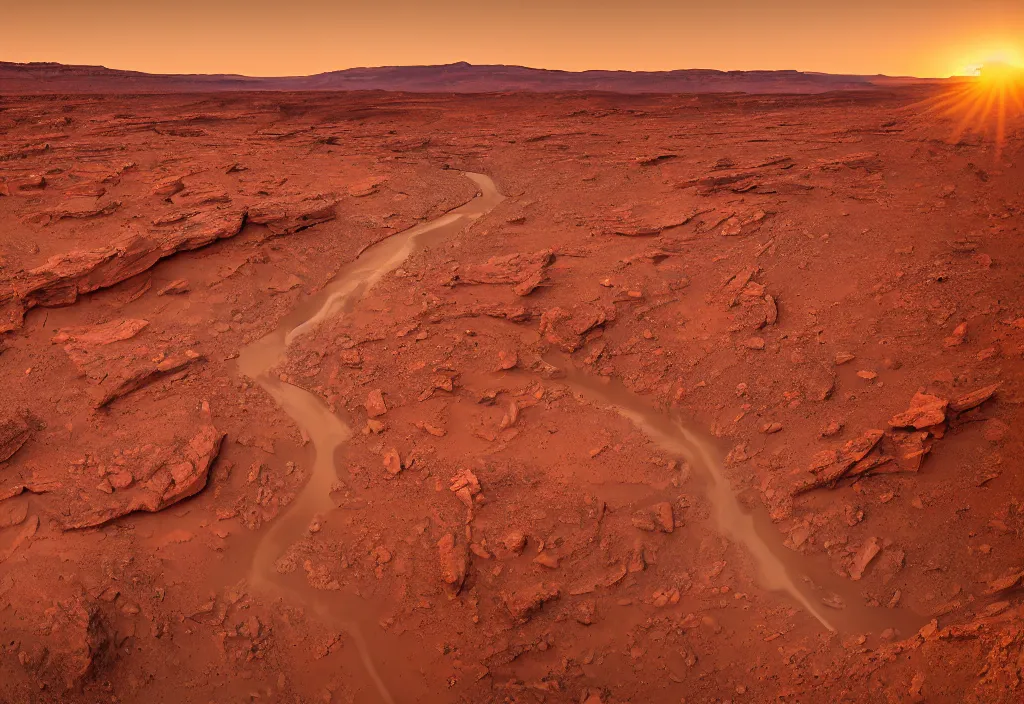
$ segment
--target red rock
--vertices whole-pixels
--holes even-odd
[[[626,568],[629,573],[637,573],[645,571],[647,564],[644,549],[642,545],[638,545],[631,552],[629,560]]]
[[[398,475],[403,469],[402,464],[398,450],[394,448],[388,450],[383,459],[383,465],[392,476]]]
[[[895,432],[888,434],[895,451],[897,465],[901,471],[910,472],[915,472],[919,470],[925,456],[931,449],[928,432]]]
[[[783,428],[782,424],[778,422],[770,422],[761,426],[761,432],[767,434],[774,434],[780,432]]]
[[[410,138],[398,138],[390,140],[384,143],[385,148],[395,152],[409,152],[422,150],[431,143],[430,137],[412,137]]]
[[[93,405],[97,409],[105,407],[114,401],[169,375],[176,373],[205,358],[199,354],[187,349],[185,353],[168,357],[159,362],[154,363],[150,360],[142,360],[126,373],[122,375],[112,375],[112,383],[106,385],[101,395]]]
[[[468,509],[472,509],[474,506],[473,496],[470,492],[468,488],[464,487],[454,492],[456,496]]]
[[[721,232],[722,236],[736,236],[742,234],[742,227],[739,219],[735,217],[731,217],[723,224]]]
[[[252,205],[248,208],[247,215],[248,222],[265,225],[273,236],[277,236],[291,234],[314,225],[333,220],[336,216],[336,203],[319,195],[311,198],[295,197],[264,201]]]
[[[852,580],[860,580],[869,564],[881,551],[881,543],[879,539],[873,537],[868,539],[857,553],[850,568],[850,575]]]
[[[518,355],[514,350],[506,352],[505,350],[500,350],[498,354],[499,360],[499,365],[498,369],[503,371],[512,369],[516,367],[518,363]]]
[[[43,681],[50,681],[54,690],[68,692],[81,690],[83,686],[97,677],[110,658],[115,645],[113,632],[95,604],[76,596],[58,603],[52,614],[51,624],[47,631],[48,653],[39,673]]]
[[[846,352],[836,354],[834,362],[836,366],[839,366],[847,363],[855,359],[855,355],[851,353]]]
[[[484,264],[464,267],[453,276],[448,285],[471,284],[514,284],[513,290],[517,295],[524,296],[532,292],[543,282],[546,269],[554,259],[554,252],[548,249],[529,254],[514,254],[491,258]]]
[[[558,346],[567,353],[576,352],[585,342],[584,336],[593,329],[600,327],[613,318],[614,314],[596,306],[584,305],[572,313],[558,306],[547,310],[541,315],[539,326],[539,332],[547,341]]]
[[[752,350],[764,350],[766,345],[764,338],[758,337],[751,337],[746,339],[742,342],[743,346]]]
[[[957,413],[961,413],[976,407],[980,405],[992,397],[1001,385],[997,383],[960,396],[952,400],[949,404],[949,409]]]
[[[675,524],[672,505],[668,502],[661,502],[652,506],[652,510],[656,524],[661,531],[665,533],[672,533],[674,529]]]
[[[15,192],[21,192],[41,190],[47,186],[47,181],[42,175],[31,175],[14,179],[9,182],[9,188]]]
[[[830,421],[820,433],[820,437],[833,437],[841,432],[843,425],[841,422],[835,421]]]
[[[752,279],[761,269],[755,266],[744,269],[738,272],[728,279],[724,287],[727,297],[733,298],[729,305],[735,305],[735,298],[738,297]]]
[[[471,496],[475,496],[481,492],[481,485],[475,474],[467,468],[464,468],[452,478],[449,489],[453,492],[457,492],[465,488]]]
[[[614,234],[621,235],[625,237],[652,237],[662,233],[665,228],[654,225],[642,225],[623,223],[609,227],[605,231],[606,234]]]
[[[385,414],[388,410],[383,397],[381,389],[373,389],[368,393],[366,401],[364,405],[367,411],[367,415],[371,418],[379,417]]]
[[[892,457],[885,455],[880,452],[874,452],[855,462],[853,466],[843,475],[847,477],[853,477],[885,472],[888,468],[892,467]],[[883,466],[886,469],[878,469]]]
[[[528,538],[521,531],[512,531],[505,536],[502,540],[502,545],[508,550],[516,554],[520,554],[524,549]]]
[[[133,235],[114,245],[87,251],[76,251],[52,257],[39,267],[16,274],[5,289],[0,283],[0,333],[20,328],[24,312],[36,306],[48,307],[69,305],[77,300],[78,296],[115,285],[149,269],[157,262],[178,252],[201,248],[219,239],[233,237],[242,229],[245,212],[210,211],[191,219],[183,226],[165,234]]]
[[[773,325],[777,323],[778,317],[778,308],[775,298],[769,294],[765,294],[764,299],[763,299],[766,306],[765,320],[764,325]]]
[[[594,601],[586,600],[578,604],[575,611],[574,616],[578,623],[585,625],[592,625],[594,621],[596,613],[596,605]]]
[[[176,204],[188,207],[197,207],[221,204],[226,204],[231,202],[231,197],[225,192],[220,190],[205,189],[189,191],[173,199]]]
[[[967,334],[967,323],[963,322],[956,326],[951,336],[945,338],[944,343],[946,347],[952,347],[957,346],[963,343]]]
[[[371,553],[377,565],[382,565],[391,562],[393,556],[390,550],[383,546],[377,546]]]
[[[195,537],[193,532],[183,529],[173,529],[161,537],[160,542],[163,546],[174,544],[181,544],[189,542]]]
[[[871,429],[854,439],[847,442],[838,450],[829,450],[818,453],[814,458],[809,469],[816,474],[817,478],[794,489],[792,495],[798,495],[822,487],[832,487],[875,449],[884,434],[883,430]],[[862,465],[859,469],[864,471],[875,464],[869,462],[868,466]]]
[[[80,198],[67,201],[62,208],[52,211],[48,214],[55,220],[70,219],[86,219],[111,215],[121,207],[121,201],[110,201],[101,205],[90,198]]]
[[[530,620],[542,607],[547,602],[558,599],[560,595],[559,586],[552,584],[539,583],[522,589],[502,592],[502,598],[507,610],[517,622],[524,623]]]
[[[648,510],[643,510],[635,512],[631,519],[632,525],[636,528],[643,531],[652,532],[657,531],[657,525],[652,512]]]
[[[658,154],[651,156],[638,156],[633,158],[640,166],[649,166],[661,163],[668,160],[677,158],[678,154],[669,153],[664,154]]]
[[[816,365],[806,373],[806,379],[804,383],[808,400],[823,402],[830,398],[834,392],[836,381],[836,373],[831,369],[824,365]]]
[[[446,430],[430,423],[426,421],[417,421],[415,426],[435,437],[444,437],[446,434]]]
[[[174,178],[156,185],[151,191],[152,195],[169,201],[171,197],[179,193],[185,189],[184,182],[179,178]]]
[[[163,287],[157,291],[157,296],[172,295],[177,295],[187,293],[190,289],[188,281],[184,279],[176,279]]]
[[[509,428],[515,426],[518,420],[520,408],[517,402],[513,399],[509,403],[508,411],[504,414],[500,423],[500,428],[503,429]]]
[[[757,299],[761,298],[765,295],[766,287],[761,283],[751,280],[743,288],[741,292],[741,298]]]
[[[701,211],[688,215],[663,217],[651,220],[638,218],[629,210],[598,220],[603,225],[599,231],[603,234],[630,237],[645,237],[658,236],[664,231],[687,223],[697,214],[706,211]]]
[[[560,559],[559,557],[548,552],[545,551],[540,553],[534,558],[533,562],[539,565],[552,569],[558,568]]]
[[[368,196],[376,193],[378,189],[379,183],[378,179],[370,178],[350,185],[347,190],[350,196],[359,198]]]
[[[113,489],[125,489],[131,486],[135,479],[129,471],[120,471],[113,473],[106,478]]]
[[[358,350],[352,349],[347,349],[339,351],[339,359],[344,366],[351,367],[359,367],[362,363],[362,359]]]
[[[206,486],[210,470],[219,453],[224,435],[211,424],[203,425],[186,444],[165,448],[155,448],[149,465],[131,488],[115,492],[110,499],[104,499],[105,506],[98,509],[88,505],[80,507],[76,505],[69,507],[70,516],[61,523],[64,530],[78,529],[98,526],[125,515],[138,511],[157,512],[196,494]]]
[[[881,430],[873,429],[867,431],[857,438],[846,443],[840,451],[838,461],[843,462],[851,460],[858,461],[862,459],[875,448],[884,433]]]
[[[605,587],[610,587],[622,581],[626,577],[629,572],[629,570],[626,564],[618,563],[613,571],[605,577],[602,583]]]
[[[893,428],[910,427],[919,429],[945,422],[945,411],[949,402],[936,396],[917,392],[911,400],[910,409],[894,416],[890,420],[890,424]]]
[[[465,544],[457,544],[454,534],[447,533],[437,542],[442,580],[453,594],[457,594],[462,588],[466,577],[468,566],[468,559],[467,548]]]
[[[860,370],[856,373],[858,377],[869,381],[873,380],[877,378],[877,373],[869,370]]]
[[[21,416],[14,414],[8,411],[0,411],[0,462],[4,462],[11,458],[27,441],[31,434],[31,428]]]
[[[990,582],[985,592],[986,596],[1008,591],[1015,588],[1024,583],[1024,570],[1012,570],[996,580]]]
[[[50,340],[55,344],[69,343],[67,348],[102,346],[129,339],[135,336],[149,324],[147,320],[135,319],[115,319],[99,325],[63,328]]]

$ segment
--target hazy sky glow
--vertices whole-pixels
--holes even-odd
[[[302,75],[357,66],[428,64],[459,62],[512,64],[572,70],[599,69],[659,70],[677,68],[794,69],[840,73],[940,76],[963,73],[993,57],[1024,65],[1024,0],[504,0],[363,0],[172,0],[0,0],[0,61],[53,61],[166,73],[239,73],[251,75]]]

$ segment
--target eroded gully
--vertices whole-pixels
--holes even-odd
[[[347,313],[384,276],[398,267],[419,247],[429,241],[439,241],[458,232],[469,223],[487,213],[504,199],[489,176],[466,172],[466,176],[481,189],[476,198],[431,221],[410,228],[368,248],[354,261],[340,270],[324,289],[287,315],[274,331],[240,351],[238,361],[240,371],[262,387],[311,441],[315,454],[311,477],[284,514],[274,521],[257,544],[249,571],[249,583],[257,589],[273,589],[293,596],[312,607],[320,617],[345,631],[356,645],[363,665],[383,701],[393,703],[392,689],[377,670],[358,615],[366,608],[357,597],[347,597],[351,602],[308,598],[308,592],[287,575],[278,573],[276,563],[293,544],[307,536],[312,519],[335,508],[329,494],[337,479],[334,457],[336,449],[351,437],[352,429],[333,413],[316,394],[280,380],[270,372],[285,359],[289,346],[298,338],[313,331],[326,320]]]

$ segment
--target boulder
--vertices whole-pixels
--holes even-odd
[[[287,235],[323,222],[333,220],[336,216],[336,202],[321,196],[314,197],[297,197],[263,201],[250,205],[248,209],[248,221],[256,224],[265,225],[273,236]]]
[[[948,401],[933,395],[918,392],[914,396],[907,411],[897,414],[890,419],[890,425],[894,428],[911,427],[917,429],[921,429],[940,424],[945,421]]]
[[[486,263],[464,267],[453,275],[449,285],[453,286],[461,284],[513,284],[513,291],[520,296],[526,296],[538,287],[544,280],[546,269],[555,258],[552,250],[546,249],[532,253],[519,253],[489,258]]]
[[[968,410],[975,408],[991,398],[999,388],[1001,384],[994,384],[960,396],[952,400],[949,404],[949,409],[956,413],[962,413]]]
[[[187,441],[168,446],[144,446],[129,454],[134,458],[135,464],[129,468],[135,481],[127,490],[115,490],[100,503],[94,498],[88,502],[73,502],[67,506],[67,514],[61,522],[63,530],[79,529],[99,526],[136,511],[158,512],[198,493],[206,486],[210,470],[219,454],[225,433],[217,429],[208,419]]]
[[[468,554],[466,545],[458,543],[454,535],[447,532],[437,543],[441,578],[451,593],[456,595],[461,590],[466,577],[468,566]]]
[[[509,590],[502,593],[502,599],[509,613],[519,623],[524,623],[530,620],[536,612],[540,610],[545,603],[557,599],[560,595],[559,586],[552,584],[539,583],[521,589]]]

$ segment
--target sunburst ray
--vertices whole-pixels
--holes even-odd
[[[996,158],[1000,157],[1005,146],[1012,127],[1024,116],[1024,69],[1000,63],[984,65],[979,77],[965,84],[959,84],[942,93],[916,103],[908,108],[919,114],[935,116],[953,122],[949,142],[957,144],[970,134],[994,141]]]

